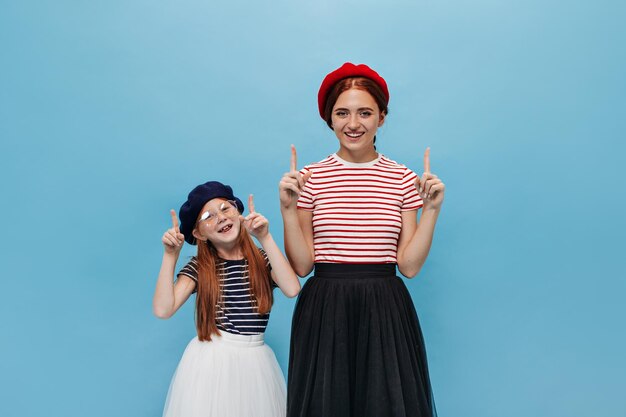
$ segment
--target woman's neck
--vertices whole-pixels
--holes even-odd
[[[336,153],[340,158],[348,162],[357,163],[364,163],[372,161],[378,158],[378,153],[373,147],[365,150],[357,151],[350,151],[344,148],[340,148]]]

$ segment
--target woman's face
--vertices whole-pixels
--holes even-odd
[[[237,241],[240,230],[240,226],[239,213],[235,202],[230,202],[223,198],[216,198],[207,202],[201,210],[193,233],[197,240],[209,240],[217,248],[226,246],[230,246]]]
[[[376,154],[373,143],[378,127],[383,125],[385,116],[381,113],[375,100],[367,91],[355,88],[351,88],[340,94],[333,108],[331,117],[332,127],[340,143],[339,156],[350,161],[350,156],[355,157],[364,156],[368,157]]]

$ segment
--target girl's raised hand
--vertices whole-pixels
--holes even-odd
[[[269,222],[264,216],[259,213],[255,211],[255,208],[252,194],[250,194],[248,199],[249,213],[245,218],[242,217],[243,221],[243,225],[250,234],[258,239],[261,239],[265,237],[269,234]]]
[[[290,171],[284,174],[279,184],[279,192],[281,207],[286,209],[295,208],[299,196],[304,186],[310,177],[312,173],[308,172],[303,175],[297,170],[297,153],[294,145],[291,145],[291,152]]]
[[[445,185],[438,177],[430,172],[430,148],[428,147],[424,154],[424,172],[421,178],[419,177],[414,181],[419,194],[423,201],[424,205],[424,209],[440,209],[444,198]]]
[[[162,243],[163,243],[165,252],[171,254],[178,254],[182,248],[184,241],[184,235],[180,232],[179,225],[176,213],[173,209],[169,211],[172,219],[172,228],[168,229],[164,234],[162,238]]]

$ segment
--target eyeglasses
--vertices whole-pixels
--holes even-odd
[[[215,225],[218,219],[220,214],[224,217],[231,218],[238,214],[237,203],[231,200],[226,200],[220,204],[218,211],[208,210],[202,213],[198,222],[199,223],[204,222],[209,225]]]

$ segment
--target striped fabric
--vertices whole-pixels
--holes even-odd
[[[269,319],[269,314],[258,314],[251,299],[248,275],[247,260],[222,260],[220,265],[223,272],[220,276],[220,286],[222,293],[222,304],[216,306],[216,324],[219,329],[234,334],[251,335],[264,333]],[[185,275],[197,282],[198,272],[197,258],[194,256],[180,271],[178,275]],[[261,251],[269,267],[269,261],[265,252]],[[272,289],[276,286],[272,280]]]
[[[365,163],[349,163],[334,154],[319,162],[305,167],[301,172],[311,171],[312,175],[303,189],[298,202],[297,208],[313,212],[313,222],[315,262],[334,263],[396,263],[397,244],[402,225],[400,212],[420,209],[423,204],[414,184],[417,175],[406,167],[395,162],[380,154],[376,160]]]

